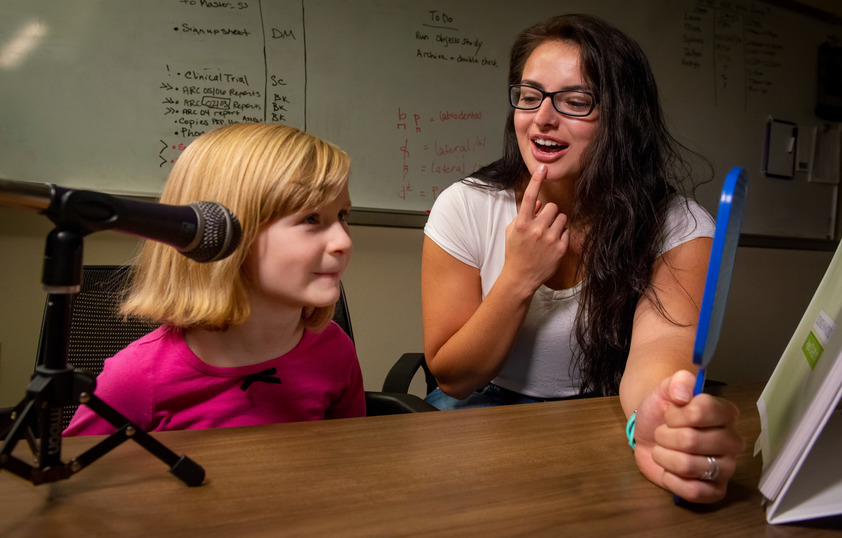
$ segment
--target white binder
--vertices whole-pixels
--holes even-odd
[[[842,395],[842,244],[841,242],[816,292],[757,403],[762,431],[755,445],[755,454],[762,452],[763,468],[759,488],[766,500],[766,520],[771,523],[783,523],[842,514],[842,410],[838,409]]]

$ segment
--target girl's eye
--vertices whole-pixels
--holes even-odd
[[[348,218],[350,212],[346,210],[344,210],[339,212],[338,216],[338,220],[341,222],[346,222]]]
[[[318,225],[320,221],[319,215],[317,214],[310,214],[303,219],[303,223],[311,225]]]

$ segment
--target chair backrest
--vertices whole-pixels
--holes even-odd
[[[351,339],[354,343],[354,337],[352,328],[350,315],[344,291],[344,286],[340,280],[340,296],[335,306],[333,321],[337,323]]]
[[[155,329],[159,325],[130,317],[126,319],[117,312],[128,282],[130,266],[86,265],[83,269],[82,283],[80,291],[73,300],[67,363],[77,369],[86,371],[95,376],[101,373],[105,360],[133,342]],[[344,289],[340,282],[340,297],[335,309],[334,320],[354,341]],[[68,426],[77,406],[65,406],[63,417],[64,427]],[[46,336],[42,331],[41,338]]]
[[[158,325],[135,318],[124,319],[117,311],[127,283],[129,272],[129,266],[84,266],[81,291],[73,299],[68,358],[68,364],[97,376],[102,370],[105,359],[113,355],[134,341],[155,329]]]

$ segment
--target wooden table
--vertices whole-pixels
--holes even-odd
[[[750,454],[760,428],[754,404],[762,386],[723,388],[723,394],[741,407],[740,429],[748,441],[726,501],[714,506],[691,508],[674,506],[671,494],[649,483],[636,468],[624,435],[624,421],[617,397],[470,410],[214,430],[155,433],[155,437],[177,453],[187,455],[205,468],[208,477],[201,487],[189,488],[166,471],[166,465],[132,442],[124,444],[68,480],[36,486],[7,472],[0,472],[0,536],[256,536],[378,536],[631,535],[711,536],[804,535],[838,533],[842,526],[838,517],[799,525],[767,526],[757,486],[761,461]],[[99,438],[66,439],[62,455],[66,461]]]

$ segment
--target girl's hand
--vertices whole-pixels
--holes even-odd
[[[740,413],[735,405],[723,399],[706,394],[692,396],[696,377],[688,371],[679,371],[662,382],[638,407],[635,423],[636,461],[642,473],[651,481],[690,502],[709,503],[719,501],[725,496],[728,481],[735,472],[737,455],[744,449],[745,442],[736,430],[736,421]],[[704,473],[718,470],[712,478],[706,478]],[[709,458],[715,458],[715,465]]]
[[[546,176],[546,166],[542,165],[537,168],[525,190],[517,216],[506,228],[506,260],[504,270],[508,269],[530,289],[532,293],[558,271],[561,259],[567,251],[569,240],[569,231],[566,226],[568,217],[559,211],[558,206],[552,202],[542,206],[538,198],[542,183]]]

